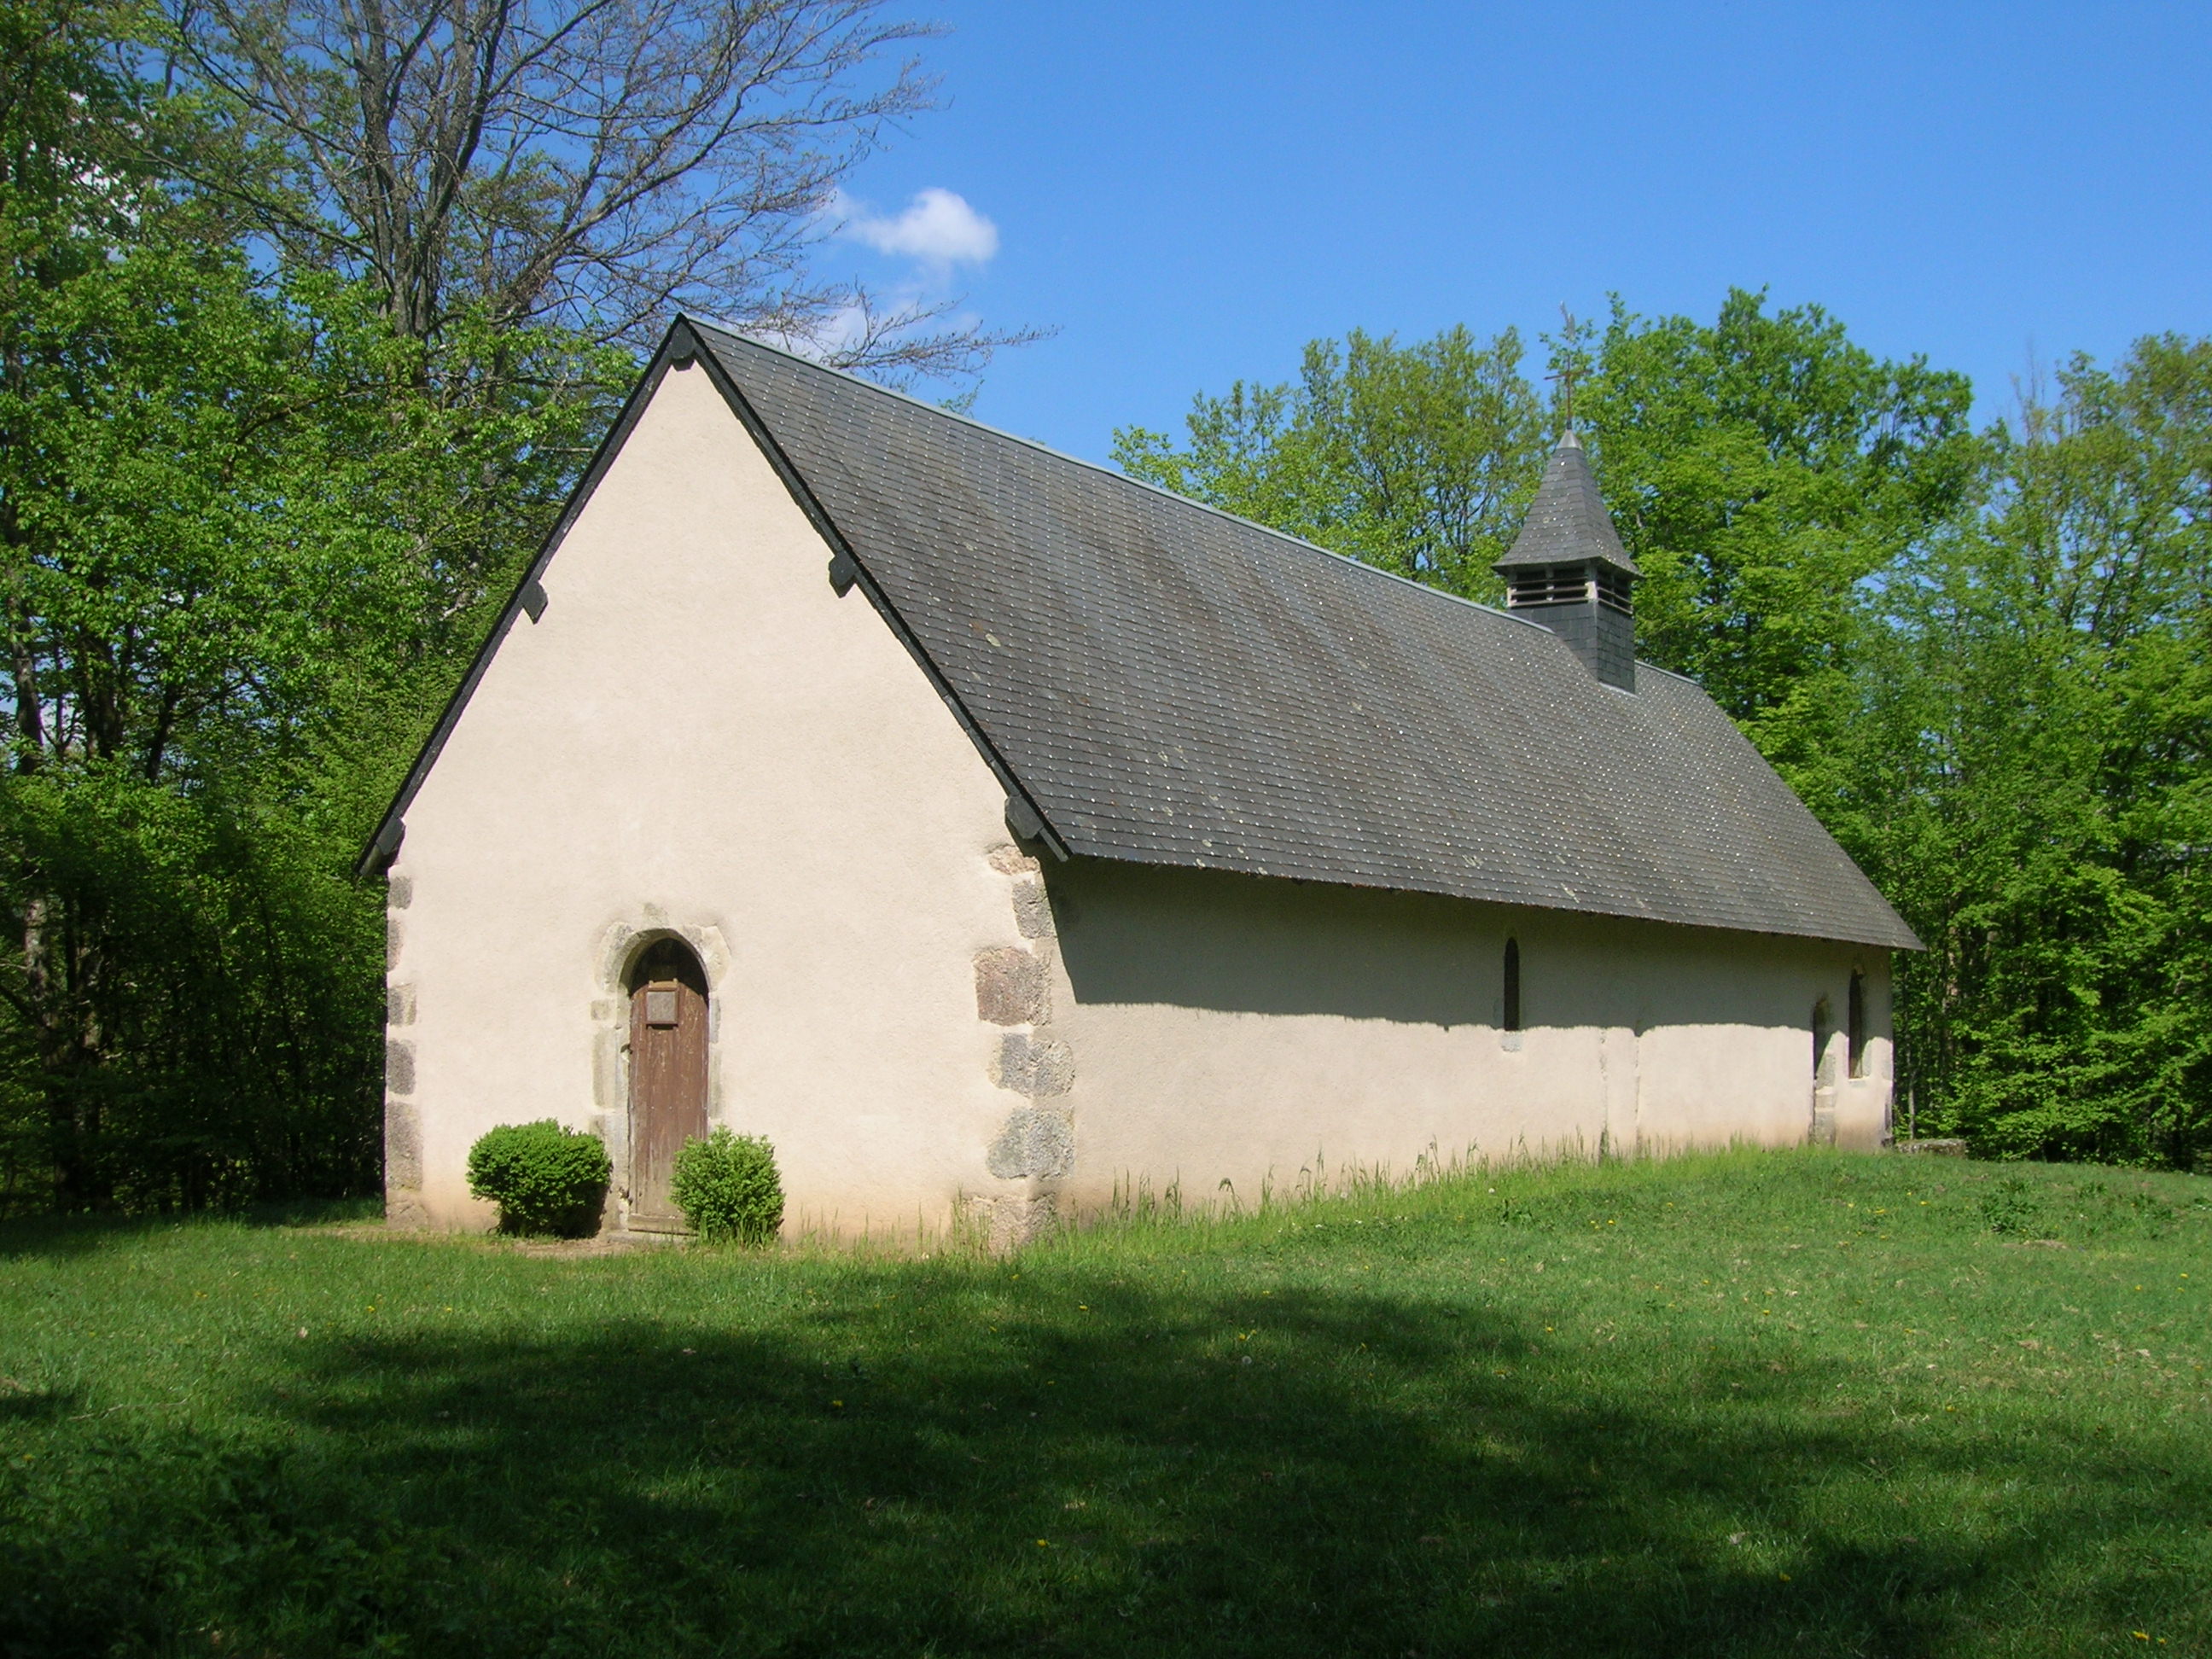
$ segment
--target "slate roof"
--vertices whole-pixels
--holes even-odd
[[[1634,695],[1601,686],[1548,629],[1413,583],[728,332],[692,324],[745,416],[827,535],[860,565],[864,586],[922,655],[994,763],[1073,854],[1455,896],[1468,899],[1911,948],[1914,935],[1715,704],[1688,679],[1642,665]],[[1617,542],[1578,447],[1555,454],[1545,486],[1560,516],[1531,520],[1515,551],[1568,531]],[[688,349],[682,324],[663,352]]]
[[[1567,564],[1597,559],[1633,576],[1641,574],[1620,542],[1577,435],[1570,429],[1551,456],[1542,481],[1519,533],[1508,554],[1492,567],[1502,573],[1517,566]]]

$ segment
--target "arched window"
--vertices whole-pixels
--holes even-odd
[[[1518,1032],[1522,1030],[1521,957],[1517,939],[1510,937],[1505,943],[1504,955],[1502,1029],[1507,1032]]]
[[[1866,1019],[1864,974],[1854,969],[1849,982],[1847,1006],[1847,1069],[1849,1077],[1856,1078],[1866,1076]]]

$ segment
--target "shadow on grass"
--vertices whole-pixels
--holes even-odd
[[[210,1218],[253,1228],[294,1229],[379,1220],[384,1213],[381,1199],[368,1198],[293,1200],[259,1204],[228,1215],[119,1215],[109,1213],[28,1216],[0,1219],[0,1260],[44,1256],[69,1257],[87,1255],[135,1242],[149,1233],[201,1224]]]
[[[240,1212],[235,1218],[242,1224],[254,1228],[289,1229],[382,1221],[385,1214],[384,1202],[380,1195],[343,1198],[313,1198],[270,1201],[255,1205]]]
[[[47,1256],[68,1258],[91,1255],[135,1241],[151,1232],[179,1225],[176,1218],[155,1216],[130,1217],[103,1214],[37,1216],[10,1218],[0,1224],[0,1260]]]
[[[85,1392],[80,1388],[25,1388],[15,1383],[14,1379],[0,1377],[0,1423],[51,1423],[69,1418],[82,1407]]]
[[[783,1328],[744,1332],[673,1319],[535,1342],[422,1336],[273,1346],[256,1358],[280,1437],[245,1444],[107,1430],[108,1486],[62,1523],[18,1534],[0,1589],[0,1651],[408,1651],[453,1655],[1135,1652],[1150,1654],[1944,1653],[1984,1588],[2033,1580],[2060,1540],[2160,1498],[2111,1444],[2083,1454],[2003,1548],[1968,1558],[1837,1522],[1831,1487],[1898,1455],[1896,1440],[1820,1414],[1836,1372],[1771,1370],[1765,1352],[1624,1351],[1600,1380],[1540,1350],[1541,1335],[1465,1305],[1309,1292],[1211,1305],[1105,1276],[1061,1272],[1039,1307],[982,1298],[969,1270],[886,1272],[880,1306],[858,1293]],[[1963,1445],[1929,1443],[1915,1455],[1930,1477],[1964,1465]],[[1754,1552],[1781,1537],[1786,1564]],[[2205,1471],[2173,1470],[2177,1494]]]

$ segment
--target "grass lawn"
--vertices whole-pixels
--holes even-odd
[[[324,1225],[18,1224],[0,1229],[0,1654],[569,1655],[1092,1653],[2014,1655],[2212,1650],[2212,1180],[1801,1152],[1486,1175],[1215,1223],[1119,1224],[998,1261],[690,1249],[583,1258]]]

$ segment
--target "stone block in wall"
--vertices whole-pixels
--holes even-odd
[[[1026,1107],[1013,1112],[987,1153],[987,1166],[992,1174],[1003,1179],[1058,1177],[1068,1174],[1073,1166],[1074,1146],[1072,1117],[1066,1111],[1049,1107]]]
[[[386,1041],[386,1089],[388,1094],[408,1095],[414,1093],[416,1085],[415,1052],[410,1042],[394,1039]]]
[[[1012,905],[1018,931],[1025,939],[1053,938],[1056,933],[1054,913],[1044,883],[1036,877],[1018,878],[1012,885]]]
[[[401,984],[387,986],[387,1025],[405,1026],[414,1023],[416,1009],[416,988],[411,985]]]
[[[1833,1143],[1842,1151],[1879,1152],[1890,1138],[1888,1087],[1879,1080],[1855,1079],[1837,1088],[1833,1115]]]
[[[1837,1108],[1836,1090],[1828,1085],[1815,1088],[1810,1137],[1811,1144],[1819,1146],[1834,1146],[1837,1142]]]
[[[398,964],[404,943],[404,920],[397,914],[388,912],[386,921],[386,971],[396,968]]]
[[[422,1186],[421,1114],[412,1103],[387,1098],[385,1111],[385,1179],[387,1194],[394,1190],[416,1190]]]
[[[998,1255],[1006,1253],[1050,1232],[1057,1218],[1056,1199],[1049,1193],[1034,1195],[977,1196],[966,1201],[967,1221],[981,1233],[988,1249]]]
[[[1032,1097],[1057,1096],[1069,1092],[1075,1077],[1073,1051],[1066,1043],[1049,1037],[1012,1032],[1002,1038],[992,1060],[991,1077],[996,1085]]]
[[[1012,946],[998,946],[979,951],[975,959],[975,985],[979,1018],[988,1023],[1001,1025],[1043,1024],[1048,1018],[1048,988],[1044,963],[1031,952]]]
[[[1041,871],[1040,861],[1011,843],[1004,843],[992,849],[988,856],[992,867],[1002,873],[1011,875],[1036,874]]]
[[[408,908],[411,902],[412,884],[410,877],[402,874],[389,876],[387,884],[387,908],[391,910],[403,910]]]
[[[610,1115],[627,1103],[626,1031],[610,1017],[600,1023],[592,1044],[592,1100]],[[626,1115],[616,1115],[609,1119],[618,1125],[626,1122]]]
[[[387,1191],[386,1204],[386,1224],[389,1230],[408,1231],[427,1230],[431,1224],[428,1212],[418,1192],[411,1189],[392,1189]]]

